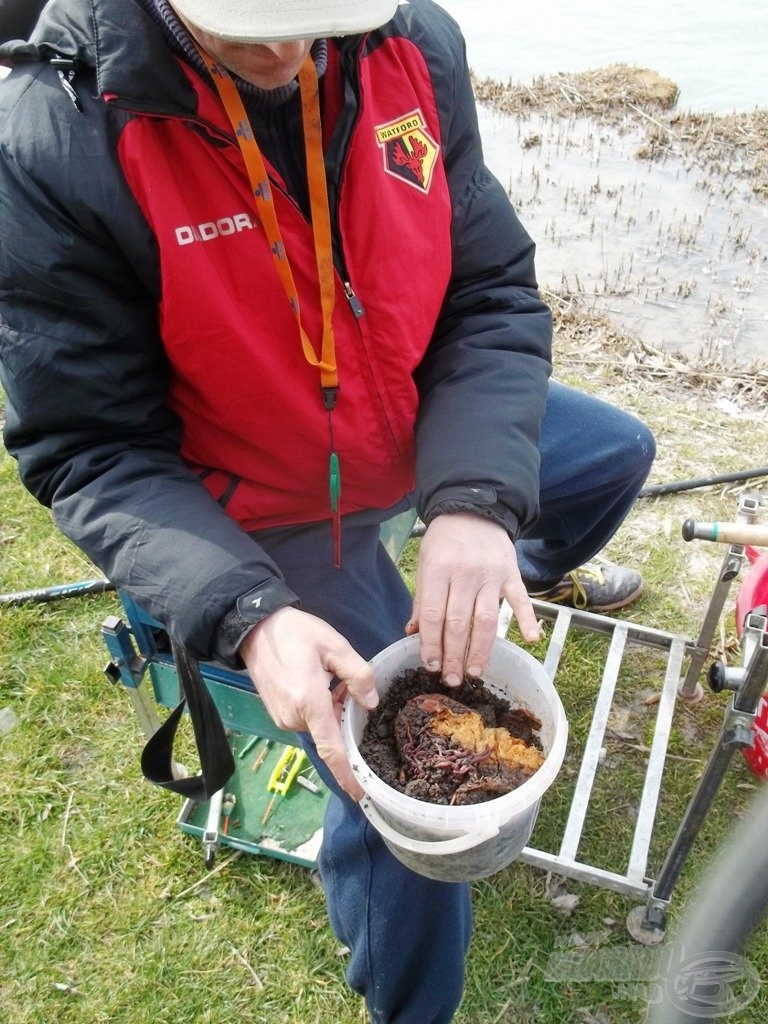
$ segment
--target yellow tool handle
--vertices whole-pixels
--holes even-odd
[[[306,754],[303,749],[293,746],[287,746],[278,761],[270,777],[267,787],[269,791],[279,792],[285,796],[306,759]]]

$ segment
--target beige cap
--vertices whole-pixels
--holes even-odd
[[[310,39],[357,34],[385,24],[392,18],[400,0],[171,0],[172,5],[182,19],[206,33],[227,40],[247,42],[268,42],[295,39]]]

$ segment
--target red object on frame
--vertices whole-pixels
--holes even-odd
[[[746,548],[746,554],[751,566],[738,592],[736,602],[736,621],[737,633],[741,636],[745,619],[750,612],[763,606],[768,608],[768,554],[762,553],[750,546]],[[748,766],[756,776],[768,781],[768,695],[764,694],[759,703],[753,725],[753,744],[749,747],[743,749],[743,756]]]

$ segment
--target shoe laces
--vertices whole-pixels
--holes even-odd
[[[585,565],[569,572],[566,575],[571,581],[573,588],[573,603],[575,608],[585,608],[588,604],[588,597],[582,578],[586,577],[595,581],[601,586],[605,584],[605,577],[601,569],[595,565]]]

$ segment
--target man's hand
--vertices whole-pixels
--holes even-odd
[[[348,641],[323,620],[294,608],[286,607],[268,616],[247,635],[239,651],[270,716],[278,727],[293,731],[309,731],[316,745],[318,752],[344,791],[358,800],[363,794],[346,758],[339,725],[342,705],[348,693],[362,707],[368,709],[377,706],[378,700],[370,665],[355,652]],[[340,681],[332,691],[329,687],[335,675]]]
[[[524,639],[534,643],[541,635],[536,617],[519,573],[514,547],[505,529],[492,521],[470,514],[457,513],[437,516],[430,524],[421,543],[412,618],[405,629],[407,633],[421,632],[421,658],[429,670],[441,670],[447,685],[459,686],[465,673],[480,676],[485,669],[497,628],[500,600],[506,598],[513,610]]]

